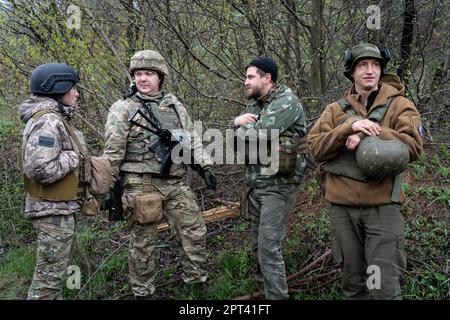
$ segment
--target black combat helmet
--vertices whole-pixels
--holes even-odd
[[[68,65],[61,63],[49,63],[38,66],[32,73],[30,83],[30,92],[35,94],[47,96],[56,96],[63,95],[69,91],[79,80],[78,74]]]

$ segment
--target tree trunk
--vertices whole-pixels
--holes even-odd
[[[122,4],[126,10],[126,14],[129,21],[132,21],[136,23],[129,23],[126,30],[127,40],[128,47],[126,48],[127,56],[130,57],[138,50],[139,35],[140,33],[138,28],[136,25],[138,22],[138,16],[135,11],[134,8],[133,0],[121,0]]]
[[[434,74],[433,79],[431,86],[431,88],[432,92],[436,90],[444,79],[446,78],[450,69],[450,49],[449,51],[445,61],[443,61],[437,69]]]
[[[319,97],[322,93],[324,89],[324,83],[326,87],[326,79],[321,79],[325,77],[325,72],[323,69],[322,35],[322,24],[323,4],[323,0],[313,0],[312,3],[312,19],[311,38],[312,64],[311,68],[312,80],[312,92],[315,97]]]
[[[414,21],[416,17],[417,12],[414,4],[414,0],[406,0],[405,2],[404,21],[401,42],[400,55],[401,59],[399,68],[397,70],[397,74],[405,85],[406,87],[408,80],[409,76],[408,76],[411,57],[411,49],[413,41],[414,33]]]
[[[247,1],[249,0],[241,0],[245,8],[244,11],[244,15],[246,16],[255,39],[258,55],[259,56],[265,56],[266,54],[266,47],[264,41],[264,37],[263,33],[261,29],[261,22],[259,18],[258,13],[252,14],[252,5]],[[255,6],[258,7],[260,6]]]
[[[298,83],[300,79],[299,78],[297,72],[301,67],[301,57],[300,34],[298,23],[293,13],[287,13],[288,17],[287,19],[288,23],[286,27],[285,40],[285,52],[284,54],[286,63],[286,74],[292,74],[296,79],[292,82]],[[294,0],[287,0],[285,5],[289,7],[292,12],[296,13],[296,5]],[[293,56],[290,55],[293,54]]]

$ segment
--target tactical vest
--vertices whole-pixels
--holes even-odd
[[[367,182],[369,178],[364,175],[357,164],[355,153],[344,148],[337,156],[323,165],[323,169],[327,172],[346,177],[363,182]],[[365,117],[368,119],[374,120],[380,123],[391,103],[395,97],[388,97],[386,103],[375,108]],[[401,174],[394,177],[394,184],[391,196],[391,200],[397,204],[399,201],[401,189]],[[352,117],[358,116],[345,97],[337,101],[342,110]]]
[[[122,171],[141,173],[150,173],[153,175],[159,175],[160,171],[161,165],[156,158],[154,153],[149,150],[148,146],[158,140],[158,136],[137,126],[132,126],[128,138],[124,163],[121,167]],[[159,120],[162,128],[171,129],[182,129],[182,123],[175,104],[169,102],[163,98],[161,102],[153,100],[148,103],[154,114]],[[183,176],[186,171],[184,167],[180,164],[173,164],[170,171],[170,176],[179,177]],[[135,120],[148,127],[152,127],[142,117],[136,116]],[[140,104],[139,108],[141,108],[148,114],[141,102],[137,97],[133,96],[131,100],[136,103]]]
[[[60,180],[48,185],[44,185],[30,179],[24,174],[23,175],[25,189],[33,201],[72,201],[81,199],[84,195],[84,190],[81,185],[79,176],[80,172],[79,166],[74,170],[73,170]],[[32,117],[34,121],[43,115],[49,113],[54,113],[60,118],[69,134],[72,146],[77,145],[73,149],[81,159],[82,154],[86,152],[75,133],[77,130],[72,127],[62,116],[53,110],[47,109],[36,112]],[[25,161],[25,143],[22,149],[22,161]]]

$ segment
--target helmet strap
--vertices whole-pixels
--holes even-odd
[[[68,112],[65,110],[64,105],[62,102],[62,96],[58,96],[57,98],[58,106],[59,111],[65,116],[69,119],[73,118],[72,117],[72,115]]]

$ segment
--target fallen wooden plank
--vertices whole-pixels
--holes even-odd
[[[234,206],[221,206],[202,212],[202,214],[204,218],[206,223],[209,223],[223,220],[230,217],[234,217],[238,215],[239,213],[239,204],[235,204]],[[169,225],[166,223],[160,223],[162,224],[158,224],[157,229],[159,231],[164,231],[169,229]]]
[[[223,220],[230,217],[236,217],[239,213],[239,203],[224,201],[220,201],[226,205],[213,208],[209,210],[201,212],[204,218],[206,223],[209,223]],[[169,230],[169,226],[166,222],[158,224],[157,228],[158,232]],[[129,238],[130,235],[125,235],[120,238],[123,239]]]

